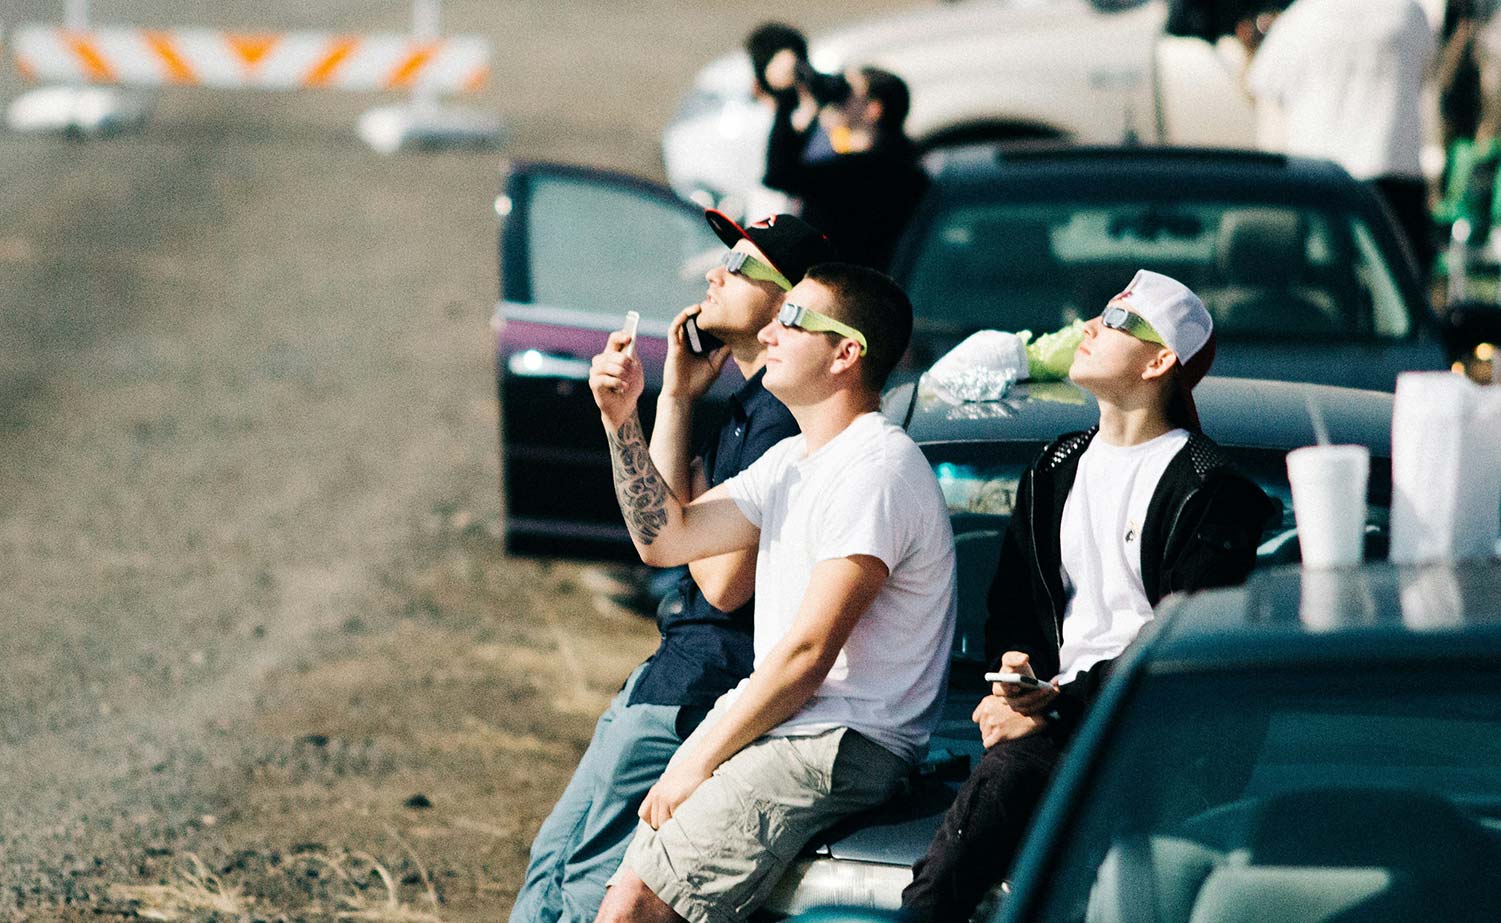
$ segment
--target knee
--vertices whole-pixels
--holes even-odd
[[[618,881],[607,890],[595,923],[650,923],[676,921],[683,920],[663,901],[629,868],[622,870]]]

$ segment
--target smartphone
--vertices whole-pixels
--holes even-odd
[[[1053,689],[1051,684],[1033,676],[1010,672],[1001,672],[997,673],[985,673],[986,681],[994,683],[1004,683],[1018,685],[1032,690],[1043,689]]]
[[[630,341],[624,351],[625,355],[634,357],[635,353],[635,340],[639,324],[640,316],[637,311],[632,310],[626,312],[625,321],[622,331],[626,336],[630,337]]]
[[[724,345],[723,341],[709,332],[700,330],[696,319],[697,315],[691,315],[684,321],[684,328],[686,344],[690,353],[697,356],[706,356]]]

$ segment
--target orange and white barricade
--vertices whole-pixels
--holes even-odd
[[[294,90],[320,88],[368,91],[409,91],[412,104],[373,110],[361,119],[360,134],[375,148],[390,152],[408,141],[491,140],[499,133],[499,118],[438,106],[438,96],[479,90],[489,76],[490,42],[480,35],[438,35],[439,0],[413,0],[413,31],[408,34],[344,34],[328,32],[238,32],[185,27],[153,29],[120,26],[90,27],[86,0],[70,0],[64,25],[27,24],[16,28],[10,42],[17,71],[28,80],[61,84],[17,100],[9,112],[12,128],[65,128],[91,133],[81,121],[92,111],[116,102],[129,109],[125,95],[105,89],[192,86],[255,90]]]
[[[425,41],[408,34],[343,35],[328,33],[247,34],[188,28],[157,30],[115,27],[75,30],[63,26],[27,25],[17,28],[11,42],[16,69],[29,80],[153,87],[174,85],[276,90],[327,88],[354,90],[411,90],[441,93],[470,92],[482,86],[488,74],[489,41],[479,36],[454,36]]]

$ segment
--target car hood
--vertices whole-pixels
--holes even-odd
[[[1194,396],[1207,435],[1223,445],[1289,449],[1313,444],[1318,440],[1309,411],[1310,402],[1319,409],[1335,442],[1365,445],[1378,457],[1390,455],[1391,393],[1292,382],[1210,376],[1195,389]],[[1048,443],[1064,433],[1086,429],[1098,422],[1098,409],[1093,397],[1070,382],[1029,382],[1016,383],[1000,401],[954,404],[925,383],[903,385],[885,395],[882,412],[904,426],[917,443],[992,441]]]
[[[874,810],[852,816],[816,838],[810,846],[816,853],[839,859],[909,866],[924,854],[955,794],[984,750],[975,724],[969,720],[974,708],[987,691],[981,679],[982,666],[956,662],[953,668],[974,673],[972,678],[951,683],[940,723],[930,740],[927,758],[907,790]]]

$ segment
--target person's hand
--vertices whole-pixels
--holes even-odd
[[[700,312],[696,305],[679,312],[669,327],[667,354],[663,372],[662,397],[674,400],[696,400],[709,390],[717,378],[730,354],[729,346],[722,347],[705,356],[696,356],[688,349],[686,334],[683,328],[687,318]]]
[[[1003,698],[1011,709],[1024,716],[1037,716],[1047,711],[1059,693],[1055,683],[1037,690],[1017,684],[1003,683],[993,683],[993,695]],[[1027,654],[1015,650],[1003,653],[1001,660],[1001,672],[1011,672],[1035,677]]]
[[[779,50],[768,62],[763,73],[766,84],[775,92],[784,92],[793,88],[796,83],[796,71],[799,58],[791,48]]]
[[[1003,741],[1018,739],[1039,732],[1045,725],[1047,720],[1039,716],[1023,715],[1013,709],[1001,695],[991,695],[981,699],[970,719],[979,725],[984,747],[988,749]]]
[[[606,423],[614,430],[624,424],[635,411],[638,400],[644,389],[644,375],[641,364],[635,356],[624,350],[633,341],[620,330],[610,334],[605,350],[593,358],[589,378],[589,387]]]
[[[638,816],[652,828],[657,829],[671,817],[675,811],[712,773],[696,767],[691,759],[683,759],[671,765],[648,792],[638,812]]]

